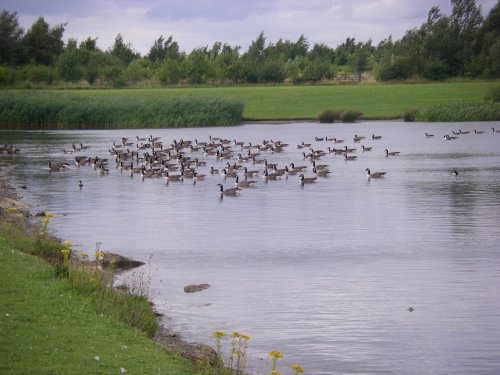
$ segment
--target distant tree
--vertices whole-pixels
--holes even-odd
[[[97,49],[97,39],[99,38],[92,39],[91,37],[87,37],[87,39],[86,39],[80,43],[80,49],[84,49],[89,51],[93,51]]]
[[[493,7],[483,23],[477,45],[477,58],[482,68],[482,74],[487,77],[500,77],[500,2],[496,2],[498,3]]]
[[[50,28],[49,24],[45,21],[43,17],[39,17],[33,24],[24,36],[23,41],[30,59],[38,64],[45,65],[51,65],[55,63],[57,57],[63,52],[64,44],[62,37],[65,30],[65,24],[61,24],[54,27]]]
[[[135,59],[139,58],[140,54],[133,51],[133,47],[130,43],[126,44],[125,43],[121,34],[118,34],[116,38],[113,46],[110,51],[111,54],[116,57],[121,61],[123,65],[127,66]]]
[[[189,83],[198,84],[206,82],[210,75],[210,66],[208,60],[209,53],[207,51],[207,46],[202,48],[196,48],[189,54],[185,63],[185,69],[186,77]]]
[[[331,48],[325,44],[321,43],[316,43],[313,47],[308,53],[307,55],[310,60],[314,60],[319,59],[333,64],[335,61],[335,51]]]
[[[23,62],[25,53],[22,41],[24,33],[24,29],[20,27],[17,14],[16,12],[10,12],[3,9],[0,14],[0,64],[4,64],[13,66]]]
[[[353,59],[352,63],[354,71],[358,73],[358,82],[362,81],[361,80],[362,74],[363,73],[368,70],[369,66],[369,58],[372,52],[371,39],[366,43],[361,43],[359,47],[356,50],[353,55]]]

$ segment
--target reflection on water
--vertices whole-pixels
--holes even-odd
[[[278,349],[285,354],[283,364],[299,363],[311,374],[353,373],[410,374],[491,374],[500,372],[500,246],[500,134],[464,135],[453,141],[444,141],[439,136],[460,128],[490,130],[492,124],[409,124],[393,122],[371,122],[356,124],[264,124],[227,128],[57,132],[1,132],[2,143],[12,143],[22,149],[22,154],[13,158],[1,155],[1,163],[16,163],[15,178],[28,187],[25,194],[35,208],[56,213],[52,227],[60,237],[71,239],[80,250],[92,250],[98,240],[107,249],[148,262],[151,255],[151,286],[158,309],[167,314],[164,322],[188,339],[211,344],[210,332],[215,329],[236,330],[251,335],[250,352],[255,373],[268,373],[267,351]],[[261,178],[263,166],[249,163],[247,167],[261,171],[256,188],[243,190],[239,197],[219,197],[217,183],[223,182],[226,189],[235,185],[233,180],[208,173],[211,165],[221,170],[227,162],[199,152],[185,154],[208,162],[197,170],[207,176],[204,181],[165,184],[162,178],[141,180],[115,168],[111,160],[109,174],[101,175],[89,167],[72,168],[66,172],[49,173],[46,167],[48,160],[73,160],[74,156],[61,153],[73,143],[92,146],[85,154],[109,158],[108,149],[122,138],[148,137],[152,133],[169,145],[174,139],[208,141],[210,136],[261,144],[263,140],[278,140],[291,144],[281,153],[260,152],[270,163],[307,165],[306,176],[312,176],[311,164],[296,146],[304,140],[315,150],[346,146],[358,148],[354,162],[327,153],[316,164],[328,164],[332,175],[301,187],[296,176],[265,182]],[[207,282],[213,287],[197,294],[184,294],[184,285]],[[362,144],[373,147],[373,151],[361,152],[361,144],[353,143],[353,134],[368,136]],[[366,179],[366,169],[388,172],[385,179]],[[345,143],[337,146],[314,137],[346,139]],[[402,151],[399,157],[385,157],[385,149]],[[371,141],[371,134],[383,135],[382,140]],[[424,131],[437,135],[431,139],[425,138]],[[80,179],[84,184],[82,191],[77,187]],[[449,175],[456,168],[458,176]]]

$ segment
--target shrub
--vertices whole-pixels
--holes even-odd
[[[417,119],[416,118],[418,111],[417,109],[408,109],[410,110],[406,111],[403,117],[405,122],[413,122]]]
[[[351,123],[356,122],[361,116],[363,114],[357,111],[349,110],[347,110],[342,113],[341,118],[342,122],[347,123]]]
[[[341,119],[341,114],[339,111],[335,111],[331,109],[326,109],[319,114],[318,114],[317,118],[320,123],[332,123]]]

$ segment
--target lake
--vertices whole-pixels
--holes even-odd
[[[248,124],[236,127],[102,131],[68,131],[0,132],[1,144],[12,143],[23,150],[15,157],[0,154],[0,162],[18,165],[13,174],[18,184],[28,187],[23,193],[35,210],[55,213],[49,228],[59,237],[73,241],[75,250],[93,253],[99,241],[103,250],[119,253],[148,263],[140,272],[149,283],[151,296],[160,312],[164,313],[163,323],[188,340],[214,345],[212,330],[238,331],[249,335],[249,367],[254,374],[268,374],[271,365],[266,353],[277,348],[284,355],[278,364],[282,373],[292,373],[286,366],[299,362],[308,374],[500,374],[500,134],[492,131],[499,123],[435,123],[365,122],[353,124]],[[206,178],[195,183],[190,179],[166,184],[163,178],[144,178],[116,168],[114,158],[107,151],[124,137],[130,139],[132,151],[149,136],[160,137],[165,147],[180,139],[203,142],[218,138],[230,140],[234,155],[229,161],[185,148],[185,156],[208,163],[196,170]],[[258,157],[283,168],[291,163],[306,166],[305,177],[313,176],[311,161],[302,156],[321,149],[327,153],[315,162],[327,165],[332,173],[302,186],[297,175],[263,181],[264,164],[243,163],[250,169],[260,170],[255,187],[241,190],[238,197],[220,196],[219,182],[227,189],[234,186],[234,179],[208,173],[211,166],[220,170],[228,163],[238,163],[238,153],[247,154],[233,140],[255,145],[272,140],[290,144],[281,152],[261,151]],[[110,159],[109,173],[102,175],[89,166],[75,167],[75,154]],[[327,148],[356,148],[356,160],[345,160]],[[66,171],[48,173],[47,161],[67,161],[72,165]],[[191,295],[183,292],[185,284],[209,283],[211,288]],[[66,155],[61,149],[71,149],[71,144],[90,146],[88,150]],[[367,178],[366,170],[388,172],[383,179]],[[314,138],[334,137],[345,140],[344,144]],[[444,140],[443,135],[461,132],[454,140]],[[401,155],[386,157],[384,150],[399,151]],[[311,143],[310,147],[296,148],[301,142]],[[367,137],[355,144],[354,135]],[[372,151],[363,152],[360,146],[373,147]],[[224,341],[223,353],[228,353],[228,341]],[[425,132],[436,135],[427,139]],[[371,140],[373,134],[383,138]]]

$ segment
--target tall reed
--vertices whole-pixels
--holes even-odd
[[[157,97],[151,96],[145,97],[129,96],[117,94],[99,95],[90,93],[19,91],[1,91],[0,96],[0,124],[3,128],[40,130],[45,129],[95,129],[183,127],[198,126],[233,125],[238,124],[241,120],[244,106],[243,102],[219,97],[197,96],[193,95],[181,96]]]
[[[463,103],[441,104],[432,106],[424,109],[418,112],[415,117],[416,121],[427,122],[452,122],[475,121],[500,121],[500,103],[476,102],[461,102]]]

